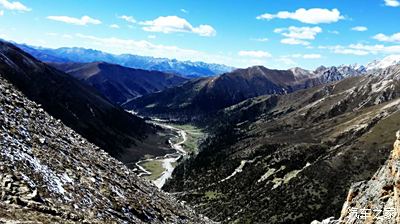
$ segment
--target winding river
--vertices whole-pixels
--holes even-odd
[[[178,139],[183,139],[177,143],[173,143],[171,138],[169,139],[169,143],[171,147],[175,150],[175,152],[161,157],[157,157],[153,159],[148,159],[139,161],[135,164],[141,172],[137,175],[141,176],[146,175],[151,175],[151,172],[147,170],[139,164],[148,161],[153,161],[155,160],[160,161],[164,170],[159,178],[153,181],[156,186],[161,189],[164,185],[166,181],[170,178],[173,172],[174,168],[173,164],[177,162],[181,158],[187,154],[182,145],[187,141],[187,134],[184,130],[165,124],[161,123],[157,120],[153,120],[152,123],[156,125],[160,126],[166,129],[169,129],[175,132]]]

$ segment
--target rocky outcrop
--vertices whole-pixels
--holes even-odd
[[[207,219],[197,215],[190,209],[167,194],[158,191],[156,187],[144,180],[139,179],[132,171],[100,149],[48,114],[38,105],[25,97],[4,79],[0,77],[0,223],[70,223],[211,223]]]
[[[394,144],[394,148],[389,159],[382,168],[379,169],[373,177],[369,181],[359,182],[352,186],[348,194],[347,199],[343,207],[339,221],[340,222],[351,224],[361,224],[382,223],[393,224],[400,223],[400,130],[396,134],[397,139]]]

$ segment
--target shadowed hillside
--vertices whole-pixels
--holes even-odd
[[[230,107],[219,113],[213,123],[217,130],[202,146],[198,157],[189,159],[177,167],[174,173],[174,178],[165,186],[165,190],[173,193],[210,217],[225,223],[309,223],[315,219],[319,220],[338,215],[349,188],[352,183],[370,178],[380,165],[383,164],[389,154],[394,139],[393,134],[400,125],[399,101],[400,91],[400,66],[394,66],[371,75],[349,78],[342,81],[316,87],[281,96],[260,96]]]

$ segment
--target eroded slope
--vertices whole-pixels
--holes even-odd
[[[229,223],[308,223],[313,220],[326,218],[339,213],[348,189],[352,183],[370,178],[380,165],[384,163],[391,149],[393,134],[400,124],[399,101],[400,85],[400,66],[395,66],[373,75],[350,78],[342,81],[282,96],[263,96],[246,101],[225,110],[213,124],[218,126],[215,135],[206,141],[197,157],[187,161],[177,168],[172,179],[165,188],[188,202],[213,219]]]
[[[0,215],[0,222],[14,222],[35,221],[45,223],[207,223],[210,222],[198,216],[190,209],[166,194],[158,191],[155,186],[139,178],[122,164],[63,124],[48,114],[40,107],[25,97],[4,79],[0,77]]]

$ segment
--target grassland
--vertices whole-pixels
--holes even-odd
[[[182,125],[172,124],[171,126],[184,130],[187,134],[187,140],[183,145],[184,149],[190,154],[195,153],[198,151],[198,143],[200,139],[204,138],[205,134],[202,129],[199,128],[189,124]]]
[[[187,141],[181,146],[187,151],[189,155],[198,152],[198,144],[199,140],[205,136],[204,132],[200,129],[194,126],[190,125],[185,125],[167,124],[182,130],[186,132]],[[141,166],[148,171],[151,172],[151,175],[145,177],[149,180],[153,181],[159,178],[165,170],[162,165],[162,160],[148,160],[140,163]],[[170,132],[161,136],[161,138],[166,138],[171,137],[172,142],[178,142],[182,141],[182,137],[172,137],[173,136]],[[147,159],[154,158],[152,155],[146,155],[145,158]],[[174,162],[173,167],[174,167],[178,164]]]
[[[162,161],[158,160],[149,160],[151,161],[146,161],[140,164],[140,165],[148,171],[151,172],[151,175],[147,176],[144,176],[149,180],[154,180],[158,179],[161,175],[163,173],[164,169],[162,165]]]

